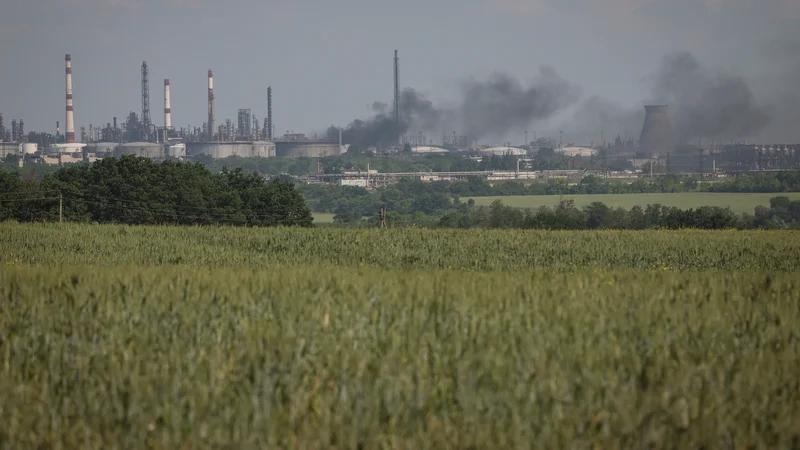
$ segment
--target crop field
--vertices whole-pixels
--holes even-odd
[[[575,232],[452,230],[251,229],[226,227],[144,227],[64,224],[24,225],[0,223],[0,448],[294,448],[298,449],[555,448],[792,448],[800,443],[800,243],[799,232],[709,232],[701,231]]]
[[[800,200],[800,192],[778,193],[667,193],[617,194],[553,195],[503,196],[472,197],[477,205],[487,206],[496,200],[500,200],[506,205],[518,208],[529,208],[534,209],[544,206],[551,207],[557,205],[560,200],[573,199],[576,206],[581,207],[588,205],[593,202],[601,202],[611,207],[629,209],[637,205],[645,208],[648,204],[657,204],[684,209],[694,209],[705,206],[729,207],[734,213],[746,213],[753,214],[755,206],[769,206],[769,199],[778,196],[786,196],[793,200]]]
[[[313,219],[315,224],[331,224],[334,222],[334,218],[335,214],[333,213],[317,212],[312,212]]]

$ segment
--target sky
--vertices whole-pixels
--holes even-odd
[[[150,110],[155,124],[163,124],[163,78],[171,79],[173,126],[200,126],[206,117],[207,69],[214,69],[217,121],[236,118],[238,108],[250,108],[261,122],[266,114],[266,86],[273,86],[276,132],[322,133],[329,125],[345,126],[354,118],[371,116],[373,102],[391,103],[393,88],[393,50],[400,50],[400,86],[411,87],[440,105],[459,103],[463,84],[501,73],[527,84],[546,66],[580,90],[580,97],[551,117],[538,119],[492,138],[522,142],[522,127],[542,137],[564,129],[583,142],[598,134],[599,125],[585,125],[585,102],[592,100],[624,112],[638,111],[653,98],[653,81],[664,59],[675,52],[690,52],[706,69],[741,77],[773,119],[749,138],[800,142],[798,108],[788,106],[800,90],[800,2],[793,0],[409,0],[389,2],[378,0],[5,0],[0,15],[0,110],[8,127],[12,119],[24,119],[27,130],[55,131],[55,121],[64,122],[64,53],[72,54],[76,131],[90,124],[100,125],[141,110],[140,65],[146,60],[150,70]],[[605,136],[624,132],[639,135],[635,125],[610,124]]]

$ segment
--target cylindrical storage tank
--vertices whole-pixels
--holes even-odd
[[[118,143],[110,142],[98,142],[87,145],[87,153],[93,153],[97,155],[101,155],[110,153],[114,153],[114,152],[119,145]]]
[[[4,143],[0,142],[0,159],[4,159],[7,155],[17,155],[20,150],[20,146],[15,143]]]
[[[443,153],[450,153],[449,150],[443,148],[432,146],[411,146],[412,153],[426,154],[439,153],[445,154]]]
[[[257,157],[266,158],[275,156],[275,145],[273,142],[265,141],[260,141],[252,143],[252,157]]]
[[[522,149],[514,147],[492,147],[490,148],[484,148],[479,150],[478,152],[483,155],[492,155],[503,156],[507,155],[520,156],[526,155],[526,151]]]
[[[167,156],[173,158],[186,158],[186,144],[176,144],[168,146]]]
[[[131,143],[125,143],[118,146],[115,152],[118,156],[129,155],[133,155],[141,157],[156,159],[164,158],[164,146],[156,143],[142,142],[133,142]]]
[[[38,152],[38,144],[36,143],[23,143],[25,144],[20,144],[20,153],[26,155],[30,155],[34,154]]]
[[[195,156],[208,155],[215,159],[220,159],[235,156],[246,158],[253,156],[253,144],[248,142],[208,142],[204,143],[187,143],[187,154],[194,157]]]
[[[341,154],[341,148],[337,142],[295,141],[275,141],[276,149],[276,157],[283,157],[291,158],[302,157],[310,157],[315,158],[327,156],[337,156]]]
[[[48,153],[65,153],[69,154],[82,153],[87,144],[83,143],[64,143],[62,144],[52,144],[48,150]]]

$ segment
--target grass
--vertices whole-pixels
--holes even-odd
[[[334,223],[334,216],[337,215],[333,213],[317,212],[312,212],[313,219],[315,224],[330,224]]]
[[[298,449],[571,448],[793,448],[800,440],[800,276],[800,233],[679,231],[597,232],[446,230],[251,229],[220,227],[143,227],[65,224],[29,225],[3,223],[0,232],[0,448],[294,448]]]
[[[644,207],[649,204],[658,204],[685,209],[707,206],[730,207],[733,212],[753,214],[755,206],[769,206],[769,199],[778,196],[787,196],[792,200],[800,200],[800,193],[702,193],[612,194],[600,194],[566,195],[497,196],[473,197],[477,205],[487,206],[496,200],[500,200],[506,205],[518,208],[538,208],[542,206],[556,206],[561,199],[573,199],[577,207],[582,207],[594,202],[601,202],[609,206],[629,209],[637,205]]]

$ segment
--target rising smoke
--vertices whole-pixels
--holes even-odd
[[[774,106],[770,101],[759,101],[747,81],[742,77],[709,68],[700,63],[691,53],[680,52],[668,55],[662,61],[652,80],[650,97],[633,108],[626,108],[601,97],[592,97],[581,102],[568,128],[597,133],[605,129],[607,141],[619,135],[637,136],[642,127],[644,116],[643,104],[667,104],[675,143],[688,143],[696,139],[738,139],[754,137],[772,122]]]
[[[686,140],[698,138],[744,138],[756,133],[770,123],[771,118],[765,106],[760,105],[747,82],[741,77],[704,67],[694,56],[688,53],[679,53],[666,56],[654,81],[653,94],[658,103],[670,104],[673,131],[679,140]]]
[[[400,97],[400,134],[439,132],[446,130],[459,130],[471,141],[485,139],[500,138],[512,131],[524,130],[536,121],[548,119],[573,103],[579,98],[580,90],[560,76],[551,68],[542,68],[537,77],[527,86],[507,74],[496,74],[486,80],[467,80],[460,85],[460,100],[454,108],[439,107],[420,93],[412,89],[402,90]],[[383,104],[375,104],[372,109],[374,114],[370,119],[355,120],[343,130],[343,142],[361,147],[376,146],[381,147],[395,144],[397,132],[391,110]],[[333,129],[328,131],[328,137],[333,139],[337,131]]]
[[[571,130],[570,135],[579,137],[585,141],[589,139],[598,142],[601,134],[605,133],[604,138],[606,142],[612,142],[618,137],[625,139],[631,136],[637,136],[642,127],[645,115],[644,107],[638,107],[634,109],[628,108],[599,96],[592,96],[582,101],[568,124],[564,124],[561,128]]]
[[[550,118],[579,99],[580,90],[562,78],[552,68],[544,68],[530,86],[526,87],[510,76],[503,74],[496,75],[484,82],[470,81],[463,85],[463,103],[455,116],[466,129],[466,133],[471,139],[500,138],[513,131],[523,131],[534,122]]]
[[[642,126],[645,103],[668,103],[675,142],[688,142],[695,139],[732,139],[751,138],[773,122],[773,112],[788,110],[773,103],[759,101],[744,77],[705,67],[691,53],[673,53],[665,57],[653,79],[650,98],[633,108],[626,108],[601,97],[593,96],[580,101],[567,129],[590,131],[594,136],[602,130],[606,132],[606,141],[612,141],[616,135],[638,136]],[[539,122],[552,118],[577,102],[580,96],[580,89],[557,74],[553,69],[544,67],[527,87],[508,74],[497,74],[485,80],[469,80],[460,84],[460,98],[455,107],[447,108],[438,106],[413,89],[402,90],[400,102],[400,134],[432,133],[437,134],[447,130],[460,130],[471,142],[505,138],[509,133],[523,131]],[[396,129],[390,105],[375,103],[372,118],[353,121],[343,132],[344,142],[362,147],[393,145],[396,141]],[[335,138],[338,131],[331,129],[328,138]]]

